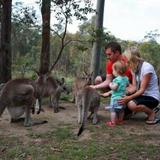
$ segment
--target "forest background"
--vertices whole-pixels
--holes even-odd
[[[104,45],[111,41],[117,41],[121,44],[123,52],[128,47],[134,45],[140,48],[141,56],[154,65],[159,75],[160,65],[159,61],[160,57],[160,45],[156,40],[160,35],[157,30],[150,31],[144,36],[144,40],[141,42],[123,40],[115,37],[107,29],[102,26],[103,18],[104,0],[97,1],[97,9],[101,6],[102,15],[101,24],[97,29],[97,18],[99,14],[98,10],[93,10],[93,5],[91,1],[63,0],[46,0],[36,2],[40,5],[43,23],[39,25],[39,17],[36,13],[36,8],[26,6],[21,2],[14,3],[10,0],[1,0],[0,2],[1,6],[0,11],[1,34],[0,39],[0,82],[5,82],[12,78],[19,77],[30,77],[34,79],[36,74],[35,74],[34,70],[38,70],[43,73],[45,73],[52,69],[52,73],[57,77],[63,76],[72,78],[79,75],[84,71],[88,72],[95,71],[94,77],[101,72],[101,73],[105,73],[105,69],[106,57],[104,53]],[[67,29],[68,25],[74,23],[75,18],[83,23],[79,26],[79,30],[75,33],[69,33]],[[51,25],[49,19],[50,21],[51,12],[55,12],[55,23]],[[95,53],[94,46],[95,42],[98,42],[99,48]],[[89,19],[87,19],[88,14],[94,15]],[[7,5],[10,10],[10,12],[7,10]],[[98,58],[92,55],[97,54]],[[47,16],[48,21],[44,21]],[[49,32],[44,32],[46,28]],[[4,39],[8,33],[8,38]],[[44,36],[49,35],[49,38]],[[95,68],[92,68],[94,64]]]
[[[103,17],[103,9],[105,0],[97,0],[96,12],[94,11],[90,0],[46,0],[38,1],[41,10],[42,18],[42,24],[39,23],[39,17],[36,13],[37,10],[33,7],[28,7],[21,3],[13,3],[12,0],[0,0],[0,83],[6,82],[12,78],[21,77],[28,77],[36,80],[36,75],[35,70],[45,74],[52,69],[52,76],[63,77],[67,79],[68,84],[72,84],[75,77],[80,75],[85,71],[89,72],[94,71],[94,76],[100,72],[105,73],[105,69],[106,57],[104,53],[104,45],[112,40],[117,41],[121,44],[123,52],[128,46],[136,45],[140,50],[142,57],[154,65],[158,74],[160,68],[160,45],[156,40],[160,36],[157,30],[151,31],[144,36],[144,40],[140,42],[123,40],[116,37],[110,33],[107,29],[102,27]],[[65,101],[65,103],[61,103],[62,107],[66,108],[66,110],[62,110],[57,114],[53,114],[53,109],[45,106],[45,113],[38,115],[38,119],[44,119],[49,122],[42,127],[41,125],[35,127],[23,128],[21,123],[18,125],[14,124],[10,124],[10,118],[8,114],[3,115],[0,125],[0,159],[24,159],[29,160],[34,159],[45,160],[55,160],[64,159],[69,160],[96,159],[100,160],[109,159],[116,159],[114,160],[124,159],[129,160],[134,158],[139,160],[148,159],[159,160],[160,145],[158,140],[160,127],[159,125],[144,125],[145,115],[134,115],[138,117],[128,120],[124,125],[113,128],[107,128],[104,121],[109,120],[109,112],[104,112],[103,105],[99,113],[100,122],[96,126],[89,123],[88,124],[83,136],[77,138],[77,114],[75,104]],[[77,32],[73,34],[68,32],[68,24],[75,24],[75,18],[81,20],[82,24]],[[55,12],[56,23],[50,25],[50,18],[51,12]],[[91,19],[87,19],[89,13],[94,15]],[[33,115],[35,119],[37,115]]]

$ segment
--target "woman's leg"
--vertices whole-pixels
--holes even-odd
[[[128,104],[128,108],[134,112],[143,112],[147,114],[148,116],[148,120],[154,120],[155,118],[155,112],[151,109],[147,107],[144,105],[137,105],[134,101],[130,101]]]

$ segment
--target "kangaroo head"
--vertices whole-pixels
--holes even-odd
[[[89,75],[86,71],[85,73],[84,71],[82,79],[84,80],[86,85],[91,85],[92,83],[92,73],[89,73]]]
[[[39,83],[37,84],[42,85],[46,83],[49,76],[49,74],[48,73],[44,74],[37,71],[36,74],[37,72],[38,77],[36,81],[36,83]]]
[[[63,78],[60,80],[56,79],[56,81],[58,85],[58,90],[61,92],[67,92],[65,93],[69,94],[69,90],[67,86],[66,87],[65,79]]]

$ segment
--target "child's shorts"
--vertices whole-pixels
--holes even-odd
[[[123,110],[125,108],[124,105],[120,105],[118,104],[118,100],[116,100],[110,104],[110,112],[119,112]]]

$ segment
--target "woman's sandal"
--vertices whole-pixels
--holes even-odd
[[[115,122],[110,121],[106,122],[106,125],[110,127],[113,127],[117,124],[113,123]]]
[[[152,125],[156,124],[160,122],[160,119],[158,118],[153,119],[155,120],[148,120],[147,119],[146,124],[151,125]]]

